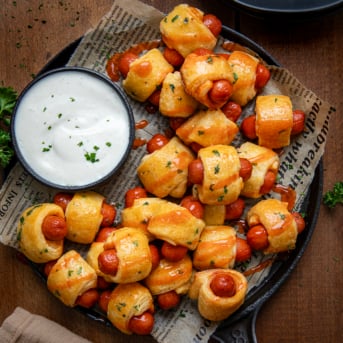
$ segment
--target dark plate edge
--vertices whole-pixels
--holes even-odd
[[[313,7],[309,9],[298,9],[280,10],[264,7],[255,6],[247,4],[241,1],[235,1],[221,0],[222,3],[228,7],[239,11],[240,12],[262,19],[267,19],[276,22],[280,20],[303,21],[311,20],[325,15],[331,14],[339,10],[343,7],[343,1],[340,1],[333,4],[327,6]]]

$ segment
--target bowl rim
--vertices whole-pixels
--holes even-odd
[[[42,184],[49,187],[63,191],[76,191],[89,190],[100,186],[106,183],[117,173],[128,158],[133,146],[135,135],[135,122],[132,108],[124,91],[114,82],[104,74],[95,70],[89,68],[77,66],[64,66],[62,67],[57,67],[41,73],[25,86],[19,95],[16,102],[12,115],[10,127],[10,131],[12,143],[15,153],[17,159],[23,167],[31,176]],[[94,181],[81,185],[62,185],[49,180],[35,171],[30,165],[22,153],[17,140],[15,125],[18,109],[23,99],[33,86],[34,86],[43,79],[57,73],[71,72],[69,71],[84,73],[96,78],[105,83],[113,89],[125,107],[129,125],[129,134],[127,147],[119,161],[110,172],[99,178]]]

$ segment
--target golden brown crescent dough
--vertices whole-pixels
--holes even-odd
[[[203,164],[204,170],[203,184],[195,184],[193,187],[193,193],[199,198],[202,203],[212,205],[224,205],[232,203],[238,198],[243,186],[243,179],[239,176],[240,168],[240,162],[237,151],[233,146],[221,145],[214,145],[199,150],[198,155]]]
[[[123,227],[111,233],[104,243],[104,250],[115,249],[119,260],[118,270],[115,276],[110,277],[112,282],[121,283],[126,283],[135,282],[143,279],[150,274],[152,266],[151,251],[150,253],[149,242],[145,234],[140,230],[135,228]]]
[[[154,305],[152,296],[148,289],[139,283],[130,283],[128,284],[121,284],[115,287],[110,296],[110,299],[108,304],[107,317],[117,329],[126,334],[132,334],[129,328],[129,323],[132,317],[139,316],[148,311],[152,313],[154,312]]]
[[[155,47],[131,63],[127,76],[122,83],[124,89],[130,97],[140,102],[146,101],[149,97],[162,83],[167,74],[173,71],[173,67],[166,60],[160,50]]]
[[[278,149],[289,145],[293,123],[293,112],[292,103],[289,97],[284,95],[275,95],[271,94],[269,95],[257,96],[255,109],[256,117],[256,134],[258,138],[258,144],[272,149]]]
[[[176,262],[172,262],[165,259],[161,259],[159,265],[152,271],[148,277],[144,280],[145,284],[153,295],[157,295],[166,293],[173,290],[179,294],[186,294],[190,286],[191,281],[193,272],[192,271],[192,262],[190,257],[187,255],[181,260]]]
[[[214,81],[226,80],[232,83],[233,81],[233,75],[230,66],[227,61],[227,59],[220,55],[212,54],[207,54],[199,55],[191,52],[185,59],[183,64],[180,69],[186,92],[195,98],[199,102],[209,108],[220,108],[228,101],[223,99],[223,102],[213,102],[210,97],[209,94],[213,87]]]
[[[199,313],[206,319],[214,321],[220,321],[226,319],[233,313],[243,304],[247,290],[247,281],[244,275],[235,270],[229,269],[214,269],[210,270],[206,270],[195,273],[193,282],[191,286],[188,294],[191,299],[197,300]],[[210,286],[213,279],[218,274],[226,273],[233,277],[236,288],[236,292],[234,296],[230,297],[219,297],[214,294]]]
[[[59,258],[63,252],[64,240],[56,241],[51,241],[46,239],[41,229],[44,217],[52,215],[64,218],[64,213],[61,207],[55,204],[49,203],[43,203],[41,204],[35,205],[28,208],[24,211],[20,217],[17,229],[17,235],[21,252],[30,260],[36,263],[44,263]]]
[[[51,270],[47,279],[47,286],[50,292],[63,302],[67,306],[74,307],[76,303],[77,298],[84,293],[89,290],[97,287],[97,275],[95,271],[83,258],[79,253],[74,250],[70,250],[61,256]]]
[[[135,199],[133,205],[130,207],[123,209],[121,213],[121,222],[123,226],[132,227],[142,230],[147,236],[150,241],[156,238],[147,230],[150,218],[155,215],[167,210],[171,206],[175,206],[167,200],[151,197],[144,198]]]
[[[166,202],[161,205],[161,210],[150,218],[147,228],[148,232],[157,238],[168,242],[173,245],[180,245],[186,247],[191,250],[194,250],[198,244],[201,233],[205,225],[204,221],[192,215],[189,210],[181,206],[171,202]]]
[[[247,216],[247,220],[249,227],[252,227],[259,224],[263,225],[267,232],[268,236],[269,245],[263,252],[267,254],[282,252],[294,249],[296,244],[297,234],[298,236],[297,226],[293,216],[287,209],[287,203],[276,199],[269,199],[265,200],[261,200],[248,211]]]
[[[160,149],[144,156],[141,161],[137,169],[137,173],[140,180],[148,192],[153,194],[158,197],[163,198],[169,195],[176,198],[180,198],[184,195],[187,188],[188,170],[188,165],[194,158],[193,152],[181,142],[179,138],[174,136],[167,144]]]
[[[228,62],[234,79],[233,84],[233,91],[231,99],[237,103],[242,106],[246,105],[247,103],[255,97],[256,93],[255,85],[256,77],[256,70],[259,63],[259,60],[253,56],[245,52],[241,51],[233,51],[230,55]]]
[[[105,281],[112,283],[116,282],[114,276],[106,274],[101,271],[99,267],[98,258],[100,254],[104,251],[104,242],[93,242],[90,246],[88,251],[87,253],[86,260],[89,265],[94,269],[97,275],[103,277]]]
[[[206,48],[212,50],[215,46],[217,42],[217,39],[203,22],[204,13],[196,8],[183,3],[175,7],[168,15],[164,17],[160,23],[160,31],[164,42],[169,48],[177,50],[183,57],[185,57],[197,48]]]
[[[90,246],[88,251],[87,253],[86,260],[89,265],[95,270],[98,276],[100,276],[104,277],[105,275],[99,268],[98,260],[98,256],[104,251],[104,242],[93,242]]]
[[[235,262],[236,252],[236,232],[234,228],[224,225],[218,226],[206,226],[200,237],[200,241],[193,255],[193,265],[198,270],[221,268],[233,268]]]
[[[276,175],[278,171],[280,163],[279,157],[277,153],[272,150],[268,148],[263,147],[250,142],[244,142],[241,146],[237,148],[238,153],[240,158],[244,158],[250,161],[252,165],[252,172],[250,178],[244,182],[244,186],[241,192],[241,195],[251,198],[258,198],[262,196],[260,192],[261,187],[264,183],[265,176],[268,171],[272,171]]]
[[[204,207],[204,214],[203,219],[205,222],[207,226],[214,225],[224,225],[226,217],[226,206],[224,205],[206,205],[206,204],[202,207]]]
[[[103,217],[101,213],[102,205],[105,197],[93,191],[76,192],[67,206],[65,213],[68,233],[66,238],[71,241],[84,244],[88,244],[93,241],[100,227]]]
[[[194,142],[197,143],[203,147],[220,144],[228,145],[232,142],[239,130],[237,124],[230,120],[225,115],[220,109],[212,110],[201,110],[197,112],[183,123],[176,131],[176,135],[184,142],[188,145]]]
[[[164,80],[162,86],[159,103],[159,110],[162,115],[169,117],[181,117],[185,118],[189,116],[194,113],[198,106],[198,103],[195,99],[185,92],[184,85],[179,71],[176,71],[167,75]]]

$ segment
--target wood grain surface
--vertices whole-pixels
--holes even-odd
[[[256,334],[259,343],[335,343],[343,342],[343,213],[341,205],[330,211],[322,203],[316,228],[309,245],[299,263],[291,275],[272,298],[267,301],[259,313],[256,324]],[[332,116],[324,159],[324,192],[332,188],[335,182],[342,181],[343,153],[342,135],[343,129],[343,89],[342,85],[343,63],[343,12],[341,11],[310,20],[294,22],[277,20],[266,21],[233,10],[220,1],[188,1],[188,3],[200,8],[207,13],[214,13],[227,25],[238,30],[262,46],[282,65],[295,74],[302,83],[336,108],[336,113]],[[16,1],[4,0],[0,7],[0,81],[2,86],[11,86],[20,92],[25,86],[53,56],[97,24],[98,20],[111,8],[112,0],[84,0],[50,1],[46,0]],[[0,324],[18,305],[33,313],[39,314],[57,322],[78,334],[96,343],[117,342],[152,342],[153,338],[125,336],[92,320],[75,310],[67,308],[53,297],[30,267],[20,262],[14,249],[0,245]],[[166,12],[182,1],[162,0],[145,0],[144,2]]]

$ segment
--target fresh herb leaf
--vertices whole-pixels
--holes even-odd
[[[10,162],[14,155],[14,152],[11,146],[11,138],[9,133],[4,130],[0,129],[0,166],[4,168],[8,166]]]
[[[17,93],[13,88],[9,87],[0,87],[0,118],[1,124],[4,124],[5,126],[9,126],[12,113],[16,103],[17,99]],[[5,129],[0,128],[0,166],[4,168],[8,166],[10,162],[14,155],[14,151],[11,144],[11,137],[8,131],[4,130]]]
[[[10,87],[0,87],[0,119],[8,126],[10,122],[10,121],[8,117],[11,116],[17,100],[17,94],[15,90],[14,90]]]
[[[333,188],[333,189],[328,191],[324,194],[323,199],[324,204],[330,208],[334,208],[337,204],[343,204],[343,182],[336,182]]]

